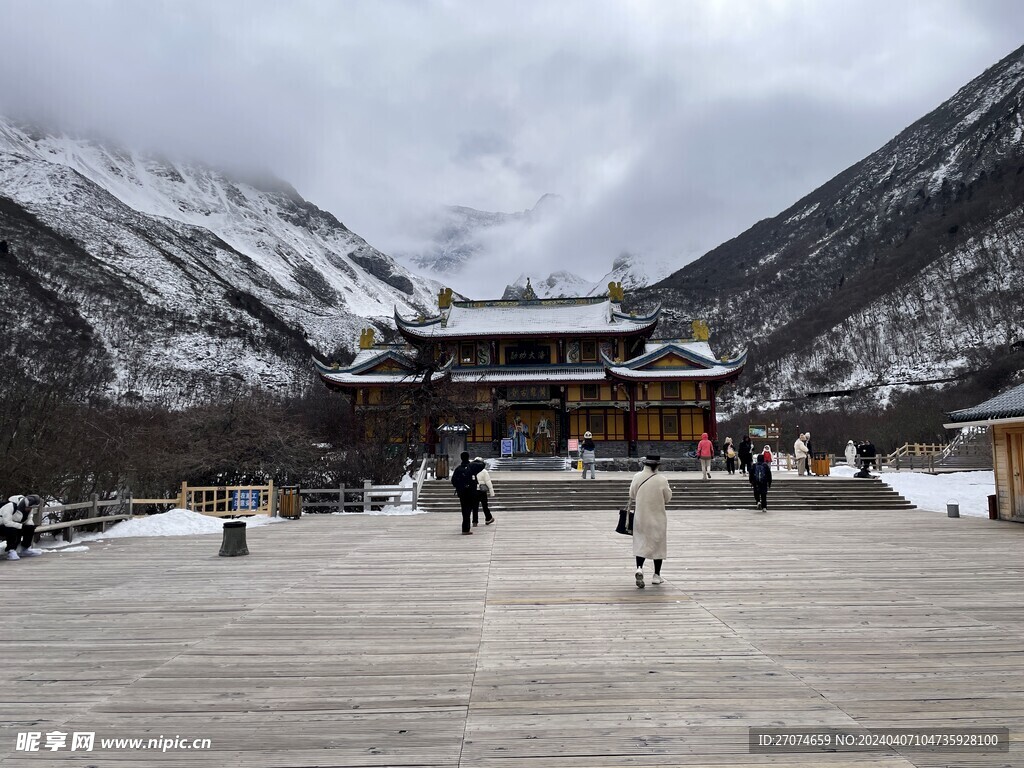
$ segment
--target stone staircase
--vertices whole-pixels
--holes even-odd
[[[489,471],[565,471],[569,466],[570,460],[564,457],[552,456],[540,456],[527,455],[510,458],[489,459],[488,463]]]
[[[564,479],[518,479],[491,472],[495,495],[488,503],[496,515],[506,511],[543,509],[562,510],[616,510],[627,503],[631,473],[621,473],[622,477],[582,480],[574,473]],[[915,507],[879,479],[791,477],[776,477],[768,493],[769,510],[797,509],[802,510],[903,510]],[[708,480],[670,478],[673,496],[668,508],[681,510],[702,509],[756,509],[751,489],[745,478]],[[448,479],[425,482],[419,497],[419,508],[433,511],[459,512],[458,500]]]

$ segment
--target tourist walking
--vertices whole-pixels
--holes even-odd
[[[468,452],[464,451],[460,454],[461,464],[452,472],[451,481],[460,502],[462,517],[462,535],[471,535],[471,519],[477,515],[478,494],[477,479],[470,462]]]
[[[758,510],[767,512],[767,493],[772,483],[772,475],[770,467],[765,461],[764,455],[758,455],[756,464],[752,466],[749,477],[749,481],[752,486],[755,500]]]
[[[33,510],[41,504],[41,498],[35,494],[25,495],[12,495],[0,508],[0,539],[5,545],[4,558],[8,560],[18,560],[22,557],[33,557],[42,554],[41,550],[32,547],[35,531]]]
[[[804,435],[801,433],[794,442],[794,457],[796,462],[796,466],[798,477],[807,473],[807,466],[808,452],[806,443],[804,441]]]
[[[697,447],[697,456],[700,462],[701,470],[704,479],[711,480],[711,465],[714,454],[714,447],[706,432],[702,434]]]
[[[661,568],[667,549],[667,523],[666,506],[673,496],[667,477],[657,471],[661,456],[649,455],[643,461],[643,469],[633,477],[629,492],[630,500],[635,503],[633,527],[633,551],[636,563],[635,580],[637,588],[645,588],[643,568],[646,558],[654,560],[654,575],[651,583],[657,585],[663,583]]]
[[[773,455],[770,446],[766,444],[763,449],[761,455],[764,456],[765,462],[766,464],[771,465],[773,460]]]
[[[595,469],[596,463],[596,446],[594,442],[592,433],[588,431],[584,433],[584,438],[580,446],[579,453],[583,468],[582,473],[582,479],[587,479],[588,470],[592,479],[596,479],[596,473]]]
[[[736,459],[737,453],[732,441],[732,437],[727,437],[723,448],[723,452],[726,458],[726,470],[728,474],[735,474],[736,468]]]
[[[752,442],[749,437],[745,435],[738,448],[738,455],[740,466],[740,472],[746,475],[752,464],[753,452]]]
[[[473,528],[479,525],[478,507],[482,506],[484,512],[486,525],[493,524],[494,518],[489,510],[488,497],[494,495],[494,488],[484,460],[480,457],[475,457],[471,463],[477,482],[478,505],[473,509],[472,522]]]
[[[808,430],[805,434],[804,440],[807,447],[807,474],[811,476],[817,476],[814,471],[813,460],[814,456],[813,445],[811,439],[811,434]]]

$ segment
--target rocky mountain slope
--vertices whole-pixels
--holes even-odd
[[[433,305],[438,284],[413,275],[282,182],[272,179],[240,179],[203,165],[170,161],[95,142],[0,122],[0,240],[7,241],[7,253],[0,253],[0,287],[6,298],[0,307],[5,356],[45,355],[54,349],[88,348],[94,364],[106,372],[104,391],[108,396],[186,400],[236,380],[287,390],[309,377],[309,353],[353,346],[360,328],[370,323],[387,328],[395,306],[405,313],[421,312]]]
[[[829,391],[870,390],[881,396],[907,383],[953,378],[1006,363],[1024,344],[1024,258],[1024,115],[1024,47],[1004,59],[882,147],[772,219],[764,220],[634,298],[639,301],[663,300],[669,321],[665,330],[681,330],[691,317],[707,318],[714,334],[712,342],[722,352],[749,345],[752,361],[739,383],[738,402],[771,400]]]

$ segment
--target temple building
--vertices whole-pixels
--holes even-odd
[[[721,386],[738,378],[747,356],[718,360],[708,345],[709,330],[701,320],[693,323],[692,339],[654,339],[661,306],[646,314],[626,313],[622,308],[622,284],[611,283],[608,296],[565,299],[537,299],[530,287],[522,300],[453,301],[451,289],[440,291],[438,313],[432,317],[406,318],[395,314],[396,326],[406,345],[374,345],[372,330],[364,331],[356,359],[344,368],[315,361],[320,376],[329,387],[349,391],[355,411],[382,406],[386,389],[420,384],[425,373],[413,362],[417,356],[438,361],[432,376],[471,385],[480,411],[468,436],[469,450],[486,457],[499,454],[502,438],[512,438],[514,453],[566,453],[568,440],[591,432],[604,456],[655,453],[676,457],[694,448],[703,431],[716,438],[716,393]],[[421,437],[430,444],[438,424],[422,424]]]

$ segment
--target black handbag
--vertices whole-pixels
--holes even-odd
[[[619,514],[618,523],[615,531],[620,534],[632,536],[633,532],[634,513],[627,508],[619,509]]]

